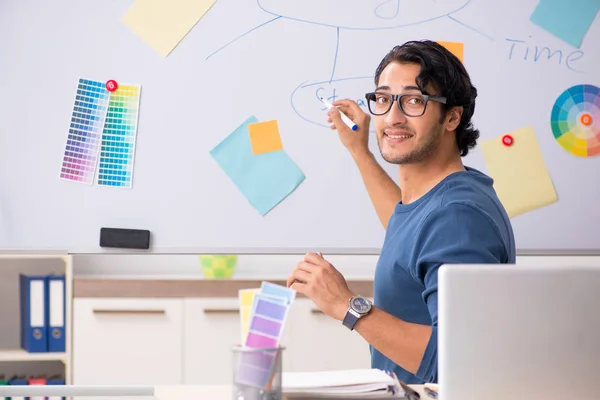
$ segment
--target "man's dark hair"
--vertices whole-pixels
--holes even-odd
[[[479,136],[479,131],[473,127],[471,120],[475,107],[475,100],[477,96],[477,90],[472,84],[469,76],[463,64],[456,56],[441,45],[433,41],[426,40],[422,41],[410,41],[395,47],[385,56],[377,68],[375,75],[375,85],[378,86],[380,76],[385,67],[392,62],[420,64],[421,68],[420,72],[416,79],[417,85],[424,94],[428,94],[425,88],[430,82],[435,88],[438,96],[444,96],[448,99],[444,106],[446,111],[450,108],[461,105],[463,109],[461,120],[456,130],[456,140],[461,156],[466,156],[475,145]]]

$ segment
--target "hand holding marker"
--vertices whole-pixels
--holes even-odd
[[[350,128],[354,131],[358,130],[358,126],[347,116],[342,112],[340,110],[340,115],[343,122]],[[334,105],[323,98],[321,97],[320,99],[329,109],[334,108]]]

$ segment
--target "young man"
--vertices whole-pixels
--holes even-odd
[[[343,276],[319,254],[308,253],[288,278],[288,286],[309,297],[323,312],[359,333],[370,344],[373,368],[392,370],[406,383],[437,382],[437,319],[438,315],[437,274],[440,265],[455,263],[515,263],[515,244],[510,221],[493,188],[493,180],[477,170],[463,166],[462,159],[475,145],[480,133],[471,124],[477,93],[462,63],[442,46],[430,41],[413,41],[394,48],[384,57],[375,74],[375,91],[366,95],[369,111],[373,114],[379,148],[385,161],[398,165],[399,188],[380,166],[368,148],[370,118],[355,102],[344,100],[334,103],[359,125],[359,131],[352,131],[341,121],[339,111],[334,108],[329,115],[329,120],[356,163],[378,216],[387,232],[378,261],[374,281],[374,303],[350,291]]]

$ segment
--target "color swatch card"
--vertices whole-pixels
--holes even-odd
[[[513,217],[556,202],[558,197],[546,167],[534,130],[528,126],[498,137],[480,142],[482,150],[489,174],[494,179],[494,187],[501,202],[504,206],[509,216]]]
[[[105,82],[80,78],[78,84],[60,172],[60,179],[89,184],[95,183],[104,186],[132,187],[132,181],[134,157],[141,86]]]
[[[252,295],[252,307],[247,332],[243,342],[244,346],[255,348],[279,348],[281,338],[284,331],[285,325],[290,308],[295,298],[295,291],[282,286],[266,282],[262,282],[260,292],[250,289],[244,292],[240,291],[240,298],[244,295]],[[243,353],[239,360],[238,371],[236,376],[239,383],[257,387],[265,387],[270,382],[277,352],[255,352]]]
[[[600,10],[600,0],[540,0],[531,16],[530,21],[565,42],[577,48],[579,48],[587,32],[591,26]]]
[[[246,338],[249,327],[250,318],[254,302],[254,298],[256,294],[260,292],[260,289],[241,289],[238,293],[240,312],[241,338],[241,343],[245,343]]]
[[[140,97],[140,87],[132,85],[120,85],[117,89],[111,94],[104,126],[100,155],[97,184],[103,186],[109,186],[132,187],[132,181],[133,169]]]
[[[277,125],[270,121],[261,123],[252,115],[220,143],[210,151],[210,154],[249,202],[261,215],[265,215],[298,187],[305,180],[305,175],[281,147]]]
[[[84,79],[79,79],[63,159],[60,174],[61,179],[89,184],[93,184],[106,113],[109,101],[110,93],[105,87],[105,83]]]

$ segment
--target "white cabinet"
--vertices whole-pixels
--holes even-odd
[[[73,304],[73,383],[83,385],[103,385],[107,384],[126,385],[162,385],[183,383],[182,378],[183,351],[182,346],[183,328],[183,299],[145,299],[75,298]]]
[[[233,361],[232,347],[241,343],[241,326],[238,298],[189,298],[184,300],[184,333],[183,340],[185,352],[184,357],[184,384],[230,384],[232,379]],[[284,347],[289,341],[289,330],[283,334],[281,343]],[[289,370],[291,360],[284,358],[283,370]]]
[[[304,298],[299,298],[294,301],[288,324],[291,346],[286,350],[285,359],[291,360],[291,371],[306,371],[329,370],[361,368],[370,368],[370,355],[368,343],[355,331],[350,331],[338,321],[331,318],[320,311],[311,300]]]

